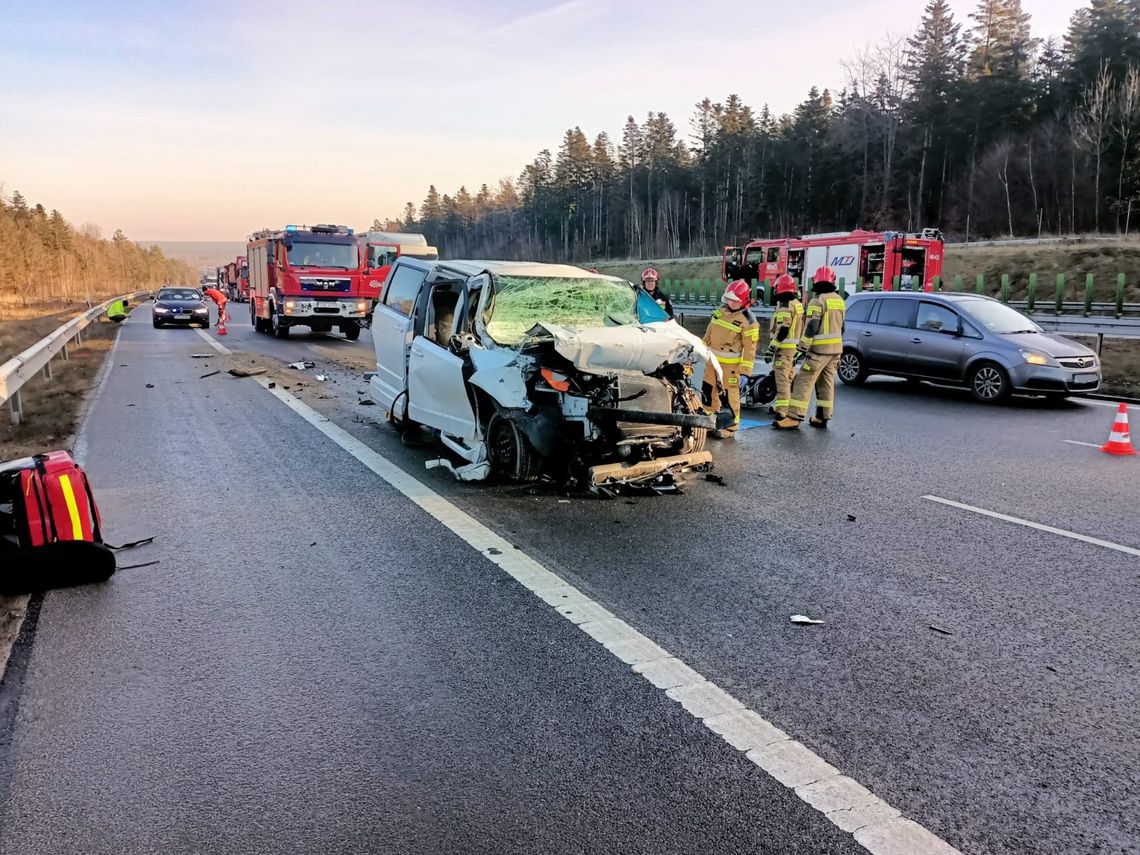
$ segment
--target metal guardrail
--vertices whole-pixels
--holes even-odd
[[[150,295],[151,291],[139,291],[112,298],[74,318],[19,354],[0,365],[0,406],[7,401],[9,405],[12,424],[19,424],[23,417],[22,386],[42,371],[45,380],[52,380],[51,359],[60,354],[64,360],[68,359],[68,345],[73,341],[77,347],[81,344],[83,330],[102,315],[111,304],[118,300],[136,301],[141,297]]]

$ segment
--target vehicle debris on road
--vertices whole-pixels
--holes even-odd
[[[820,625],[824,623],[824,621],[811,618],[805,615],[799,614],[790,615],[790,620],[793,624],[800,625]]]
[[[303,370],[315,367],[315,363],[308,361],[298,361],[287,365],[288,368],[298,370]]]
[[[229,374],[235,377],[242,378],[262,375],[268,372],[268,368],[260,368],[246,369],[232,368],[228,370]]]
[[[209,377],[217,375],[221,373],[220,369],[205,373],[207,374],[200,375],[199,379],[205,379]]]

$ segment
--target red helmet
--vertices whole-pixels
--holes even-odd
[[[779,295],[790,293],[795,293],[797,289],[797,285],[795,279],[791,276],[787,274],[783,274],[775,280],[774,287],[774,294]]]
[[[818,283],[825,282],[832,285],[836,285],[837,278],[833,269],[827,266],[822,266],[816,270],[813,276],[813,283]]]
[[[659,280],[659,275],[655,268],[651,267],[647,267],[641,274],[641,281],[644,282],[648,280],[651,280],[655,282]]]
[[[724,293],[724,299],[734,299],[740,302],[744,306],[750,305],[751,299],[751,294],[749,284],[743,280],[736,280],[728,285]]]

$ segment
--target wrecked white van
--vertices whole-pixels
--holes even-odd
[[[704,343],[668,318],[652,299],[626,281],[563,265],[491,261],[426,261],[401,257],[392,268],[372,321],[377,370],[370,383],[370,395],[397,425],[421,425],[435,430],[444,445],[467,463],[453,470],[463,480],[481,480],[493,473],[515,481],[534,480],[545,471],[561,481],[587,480],[591,485],[652,482],[672,473],[712,463],[704,448],[707,432],[731,420],[731,412],[707,415],[691,382],[694,364],[712,358]]]

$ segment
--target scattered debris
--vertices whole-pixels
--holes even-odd
[[[847,521],[852,522],[858,521],[855,515],[848,514],[847,517]]]
[[[154,384],[152,383],[147,383],[146,382],[145,387],[149,389],[154,388]]]
[[[952,631],[943,628],[935,625],[930,625],[929,629],[943,635],[947,635],[948,636],[953,634]]]
[[[137,405],[134,403],[128,403],[127,406],[130,407],[134,407]]]
[[[268,388],[271,389],[275,389],[277,384],[275,382],[271,382],[269,383],[268,384]]]
[[[726,486],[725,479],[721,476],[710,473],[706,473],[704,477],[705,481],[717,484],[721,486]]]
[[[203,359],[214,358],[214,354],[206,353],[197,353],[195,354],[191,354],[191,358],[198,359]]]
[[[358,405],[365,406],[374,406],[375,402],[370,399],[362,399],[358,401]]]
[[[303,370],[314,367],[316,363],[305,361],[300,361],[288,364],[288,368],[299,370]]]
[[[570,499],[560,499],[559,498],[558,503],[570,503]]]
[[[322,382],[327,381],[328,379],[327,375],[320,374],[316,374],[318,375],[315,375],[315,379]]]
[[[310,547],[316,546],[317,544],[317,542],[315,541],[310,543]]]
[[[795,614],[790,616],[790,620],[793,624],[802,625],[819,625],[824,623],[824,621],[811,618],[801,614]]]
[[[199,379],[204,379],[221,373],[220,368],[219,370],[215,370],[202,375],[200,375]]]
[[[363,377],[366,381],[370,381],[374,377],[376,376],[376,372],[368,372],[363,375]]]
[[[1056,667],[1050,665],[1046,665],[1047,670],[1049,670],[1054,673],[1058,673],[1058,671]]]
[[[128,565],[116,568],[118,570],[122,570],[135,569],[150,566],[156,565],[160,563],[158,560],[152,561],[138,564]]]
[[[487,549],[487,554],[492,555],[503,555],[502,551],[495,547],[491,547]]]
[[[486,462],[466,464],[456,467],[448,460],[441,458],[433,460],[425,462],[425,468],[429,469],[438,468],[443,468],[452,473],[458,481],[475,481],[484,480],[490,475],[490,464]]]
[[[227,371],[231,376],[242,378],[261,375],[267,373],[268,369],[264,368],[240,369],[236,368],[232,368]]]

